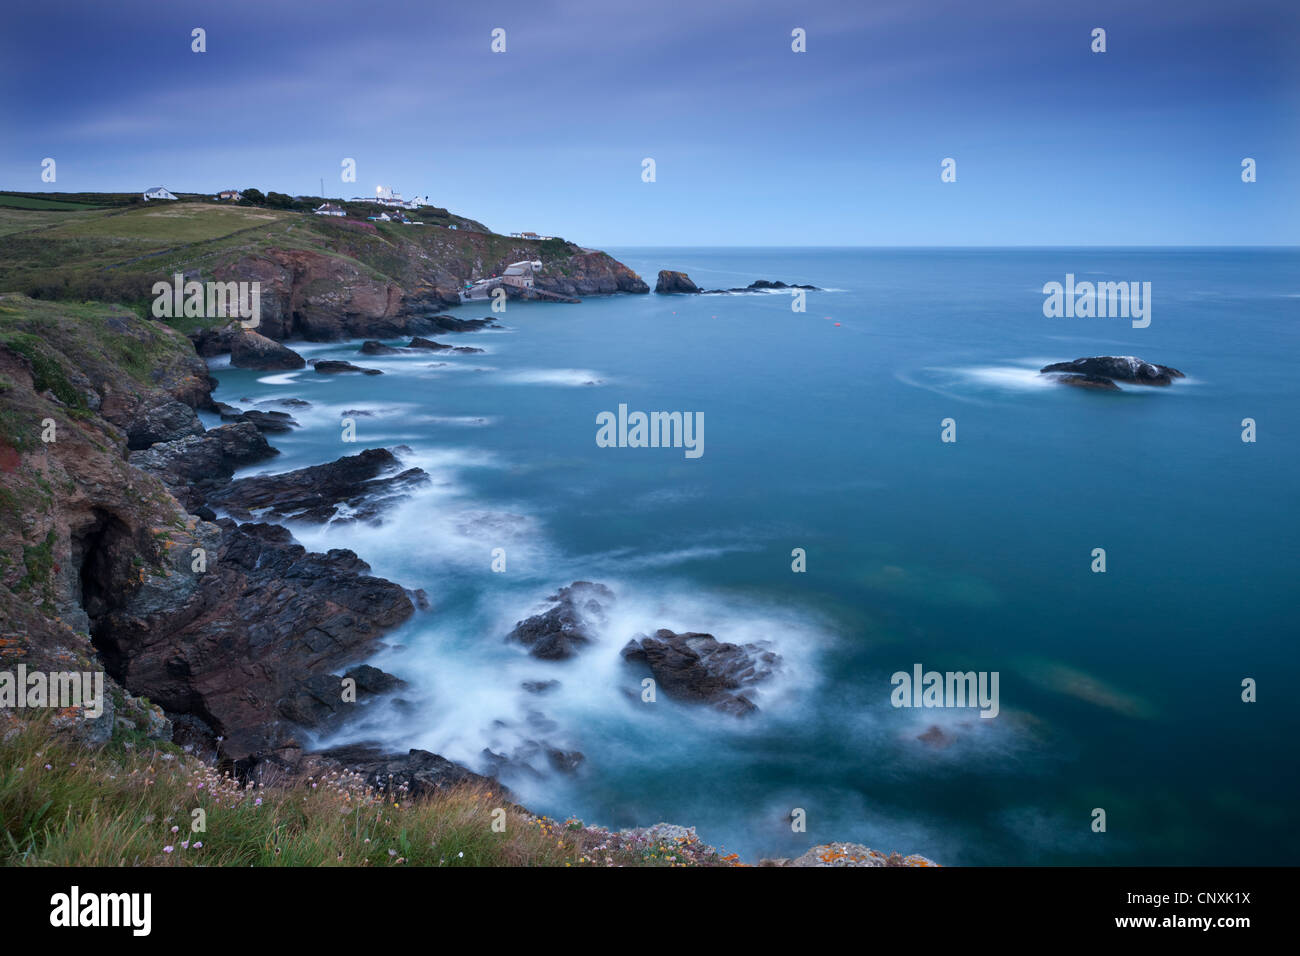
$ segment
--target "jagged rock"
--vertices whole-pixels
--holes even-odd
[[[594,640],[592,625],[604,623],[604,609],[614,598],[613,592],[603,585],[579,580],[546,599],[556,603],[547,611],[518,622],[508,637],[526,646],[534,657],[547,660],[560,660],[569,658],[582,646]]]
[[[658,273],[658,277],[654,291],[658,294],[697,293],[701,291],[685,272],[666,270],[662,270]]]
[[[160,404],[142,406],[137,415],[126,427],[128,449],[133,451],[145,449],[156,443],[171,441],[190,436],[203,434],[204,428],[193,408],[181,401],[167,401]]]
[[[177,499],[190,508],[200,505],[207,495],[227,483],[237,467],[261,461],[278,454],[252,422],[238,422],[209,430],[199,435],[153,445],[145,450],[132,452],[128,459],[133,466],[157,475]]]
[[[312,363],[316,371],[323,374],[358,373],[369,375],[378,375],[383,374],[381,370],[360,367],[346,361],[332,360],[317,360]]]
[[[320,694],[327,681],[336,695],[340,684],[330,671],[370,654],[373,640],[411,615],[414,609],[401,586],[369,574],[369,566],[348,549],[313,554],[294,542],[287,528],[264,524],[239,525],[224,519],[217,528],[220,543],[210,545],[216,553],[204,572],[192,573],[188,551],[179,555],[168,576],[152,589],[141,587],[132,593],[113,589],[109,577],[98,608],[91,609],[96,644],[110,673],[132,692],[144,694],[171,712],[196,716],[224,739],[222,754],[238,761],[296,745],[294,732],[283,711],[310,719],[311,710],[280,705],[304,694]],[[105,572],[129,571],[136,554],[127,541],[102,557]]]
[[[1186,377],[1181,371],[1170,367],[1150,363],[1132,356],[1096,356],[1080,358],[1069,362],[1055,363],[1042,368],[1040,373],[1072,373],[1092,379],[1101,378],[1154,386],[1166,386],[1172,383],[1173,379]],[[1066,384],[1084,384],[1074,380]],[[1105,387],[1095,385],[1091,387]]]
[[[407,686],[406,682],[397,677],[371,665],[360,665],[347,671],[343,676],[355,680],[358,691],[368,694],[383,694],[395,689]]]
[[[257,370],[292,370],[304,368],[306,363],[302,356],[278,342],[251,329],[238,327],[230,333],[229,344],[232,366]]]
[[[718,642],[712,635],[700,633],[677,633],[661,628],[651,637],[640,635],[629,642],[620,653],[626,661],[646,666],[661,690],[671,697],[693,702],[707,703],[725,712],[740,716],[758,710],[755,704],[740,691],[744,688],[770,678],[780,663],[780,657],[769,649],[769,642],[740,645]]]
[[[343,457],[333,462],[274,475],[261,475],[237,479],[210,495],[207,500],[209,506],[222,508],[240,520],[249,520],[256,511],[265,517],[284,518],[320,523],[336,518],[344,504],[351,512],[346,520],[374,521],[385,508],[404,498],[410,489],[428,482],[428,476],[422,469],[412,468],[397,472],[401,462],[387,449],[368,449],[356,455]]]

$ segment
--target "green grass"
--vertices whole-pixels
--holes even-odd
[[[106,748],[88,749],[51,730],[50,721],[0,717],[0,864],[87,866],[436,866],[729,865],[735,858],[722,858],[697,844],[630,842],[576,820],[560,822],[532,815],[481,789],[460,786],[420,800],[368,790],[354,774],[330,773],[278,786],[247,786],[182,753],[174,745],[149,742],[140,733],[118,732]],[[203,810],[205,831],[193,832],[194,810]],[[504,820],[504,830],[494,829],[493,820]]]
[[[12,208],[36,210],[73,211],[94,209],[99,207],[87,203],[69,202],[5,194],[0,193],[0,206]]]

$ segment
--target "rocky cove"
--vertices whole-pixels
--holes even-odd
[[[0,391],[4,400],[0,493],[6,506],[0,533],[5,559],[3,661],[33,668],[100,667],[108,674],[110,703],[100,720],[67,715],[68,732],[86,744],[101,744],[119,728],[142,728],[250,781],[289,781],[336,770],[397,784],[415,796],[469,783],[511,796],[496,778],[501,770],[539,764],[560,775],[578,772],[586,757],[562,738],[551,739],[545,714],[539,714],[523,746],[481,754],[482,774],[422,749],[397,754],[364,744],[313,750],[312,740],[330,735],[378,699],[401,703],[404,679],[366,664],[391,631],[418,614],[435,614],[439,598],[374,575],[363,556],[343,547],[311,552],[279,521],[383,524],[390,509],[430,479],[421,468],[403,466],[400,449],[370,449],[304,468],[240,478],[240,468],[273,461],[279,453],[268,437],[292,431],[309,402],[291,398],[268,410],[214,400],[215,380],[197,351],[226,335],[233,360],[273,369],[306,367],[301,358],[273,338],[235,327],[186,335],[117,307],[74,307],[5,294],[0,300],[5,329],[0,344]],[[623,692],[634,701],[650,686],[668,698],[740,721],[758,709],[750,692],[780,670],[782,658],[769,647],[662,629],[627,635],[620,654]],[[538,679],[525,689],[542,701],[552,685],[545,664],[592,651],[590,628],[619,597],[599,581],[559,585],[532,616],[524,607],[512,632],[484,637],[514,643],[539,662]],[[422,338],[418,333],[457,336],[492,324],[436,315],[412,317],[397,331],[413,338],[393,351],[475,350]],[[837,865],[884,865],[884,856],[862,848],[830,857]],[[54,422],[53,441],[35,439],[31,423]],[[219,414],[223,424],[205,429],[199,412]],[[390,348],[371,341],[359,353],[377,355]],[[811,856],[800,865],[831,865]]]

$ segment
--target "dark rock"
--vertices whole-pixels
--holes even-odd
[[[683,272],[667,270],[660,270],[654,291],[658,294],[698,293],[702,290]]]
[[[270,458],[277,454],[253,423],[245,421],[217,427],[201,434],[174,441],[155,444],[147,449],[130,453],[128,460],[134,466],[158,476],[177,499],[191,509],[204,502],[205,496],[224,486],[232,476],[236,468]]]
[[[286,413],[277,411],[265,412],[259,410],[251,409],[238,415],[238,420],[248,421],[256,426],[259,431],[265,432],[282,433],[291,431],[293,427],[298,427],[298,422]]]
[[[789,284],[782,281],[760,280],[753,281],[748,287],[735,287],[724,290],[705,290],[703,294],[737,294],[774,289],[778,290],[797,289],[812,291],[818,291],[817,287],[811,285]]]
[[[443,351],[448,350],[452,347],[425,338],[417,337],[413,337],[408,347],[412,349],[422,349],[436,351]]]
[[[371,665],[360,665],[347,671],[343,677],[355,680],[358,691],[367,694],[383,694],[398,688],[407,686],[406,682],[397,677]]]
[[[769,649],[769,642],[740,645],[718,642],[712,635],[700,633],[679,634],[661,628],[652,638],[640,635],[628,643],[621,652],[624,660],[646,666],[659,687],[670,697],[695,702],[708,703],[722,710],[739,716],[757,710],[751,699],[738,692],[744,688],[770,678],[780,663],[780,657]]]
[[[204,428],[193,408],[181,401],[166,401],[160,404],[141,406],[136,415],[126,426],[128,449],[132,451],[146,449],[155,443],[168,442],[204,433]]]
[[[195,715],[225,739],[222,752],[235,761],[295,746],[295,732],[285,711],[305,721],[329,714],[328,708],[310,705],[312,700],[340,701],[340,683],[331,671],[373,653],[372,641],[413,614],[411,603],[399,585],[370,575],[370,567],[349,550],[336,549],[324,554],[307,552],[282,526],[225,521],[204,527],[218,534],[205,572],[191,573],[187,552],[174,567],[165,591],[142,588],[132,593],[108,593],[92,611],[94,641],[108,670],[129,689],[138,688],[171,713]],[[104,564],[120,561],[129,567],[134,552],[127,541],[121,555],[106,554]]]
[[[491,318],[473,319],[459,319],[449,315],[434,315],[421,317],[411,321],[412,330],[456,332],[470,332],[497,325],[496,320]]]
[[[1073,373],[1145,385],[1166,386],[1172,383],[1173,379],[1186,377],[1181,371],[1170,367],[1149,363],[1132,356],[1097,356],[1080,358],[1069,362],[1054,363],[1041,369],[1041,373]]]
[[[1066,374],[1059,377],[1057,381],[1062,384],[1082,388],[1101,390],[1122,391],[1111,379],[1096,375]]]
[[[566,751],[554,748],[548,748],[546,753],[552,767],[561,772],[571,774],[576,772],[585,760],[585,755],[578,751]]]
[[[594,640],[592,625],[604,623],[604,609],[614,598],[613,592],[603,585],[579,580],[546,599],[557,603],[548,610],[518,623],[507,638],[524,644],[535,658],[550,660],[560,660],[570,658],[580,647]]]
[[[249,520],[254,512],[266,509],[265,516],[323,523],[336,517],[340,506],[345,504],[355,512],[346,520],[375,521],[386,507],[404,498],[409,489],[428,482],[428,476],[422,469],[413,468],[398,472],[401,463],[389,450],[369,449],[357,455],[344,457],[332,462],[275,475],[262,475],[237,479],[214,493],[207,500],[211,506],[223,508],[240,520]]]
[[[375,340],[367,340],[360,346],[359,353],[367,355],[387,355],[402,354],[405,350],[385,345]]]
[[[316,371],[323,374],[360,373],[371,375],[383,374],[381,370],[360,367],[346,361],[332,360],[317,360],[312,363]]]
[[[278,342],[250,329],[239,328],[232,333],[229,342],[232,367],[259,370],[292,370],[304,368],[306,363],[302,356]]]

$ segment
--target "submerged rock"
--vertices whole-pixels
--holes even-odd
[[[370,375],[378,375],[383,374],[381,370],[360,367],[346,361],[334,360],[317,360],[312,363],[316,372],[324,374],[359,373]]]
[[[701,633],[677,633],[661,628],[651,637],[640,635],[629,642],[621,652],[624,660],[646,666],[659,687],[670,697],[692,702],[707,703],[725,712],[740,716],[756,711],[756,705],[740,691],[773,675],[781,660],[767,642],[739,645],[717,641],[712,635]]]
[[[582,646],[594,640],[593,625],[604,624],[605,609],[614,599],[613,591],[603,585],[579,580],[546,599],[557,603],[548,610],[517,623],[508,638],[526,646],[534,657],[549,660],[562,660],[573,656]]]
[[[1185,378],[1184,373],[1174,368],[1150,363],[1132,356],[1097,356],[1079,358],[1069,362],[1055,363],[1041,368],[1040,373],[1069,373],[1073,378],[1067,376],[1059,380],[1064,383],[1082,387],[1107,388],[1100,380],[1116,380],[1142,385],[1167,386],[1176,378]]]
[[[359,353],[367,355],[385,355],[404,354],[404,349],[385,345],[375,340],[366,340],[359,349]]]

